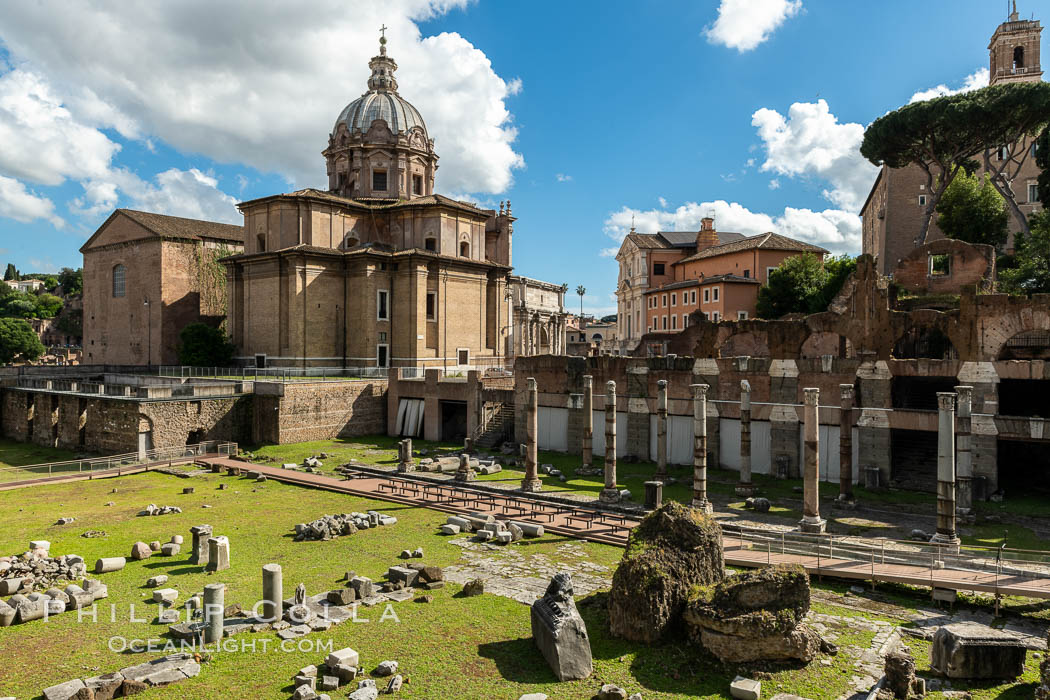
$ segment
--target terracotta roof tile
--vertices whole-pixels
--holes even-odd
[[[767,233],[745,238],[705,249],[695,254],[674,263],[676,265],[726,254],[755,249],[804,252],[827,254],[829,251],[821,247],[774,233]]]
[[[244,243],[244,226],[184,218],[127,209],[117,209],[122,213],[159,236],[170,238],[197,240],[204,238],[239,242]]]

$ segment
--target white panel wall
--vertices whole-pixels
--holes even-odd
[[[751,421],[751,451],[752,473],[769,475],[772,470],[771,463],[771,423],[767,421]]]
[[[563,452],[567,451],[567,437],[568,409],[539,406],[537,415],[538,429],[537,443],[540,450],[556,451]]]
[[[689,416],[674,416],[668,415],[668,429],[666,438],[668,463],[679,465],[691,465],[693,460],[693,418]],[[658,448],[658,439],[657,418],[656,414],[650,414],[650,439],[649,444],[650,459],[654,464],[657,460]]]
[[[735,470],[740,470],[739,442],[740,438],[740,424],[738,419],[719,419],[719,455],[720,463],[718,467]]]

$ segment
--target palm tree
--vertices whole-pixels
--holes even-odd
[[[576,293],[580,296],[581,310],[580,316],[582,323],[583,311],[583,298],[586,292],[586,288],[582,285],[578,285],[576,289]]]

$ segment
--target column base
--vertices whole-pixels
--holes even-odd
[[[809,534],[823,534],[826,529],[826,521],[818,516],[804,516],[799,525],[800,531]]]
[[[472,470],[468,470],[470,471],[464,472],[457,471],[454,477],[454,480],[459,481],[472,481],[476,480],[476,473]]]
[[[709,515],[713,514],[713,506],[711,502],[705,499],[699,500],[693,499],[691,506],[693,508],[699,510],[703,513]]]
[[[399,464],[397,468],[397,473],[410,473],[416,471],[416,464]]]
[[[735,493],[740,496],[747,497],[754,496],[757,492],[757,488],[750,482],[746,483],[742,482],[735,487]]]
[[[619,503],[621,500],[621,495],[619,490],[617,489],[604,488],[599,495],[599,501],[606,503]]]
[[[954,535],[948,535],[940,533],[936,533],[931,537],[930,544],[945,548],[949,553],[957,554],[960,549],[961,541],[959,537]]]
[[[532,479],[522,479],[520,490],[526,492],[539,492],[542,488],[542,482],[537,478]]]

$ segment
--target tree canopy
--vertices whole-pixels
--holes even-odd
[[[1031,216],[1029,233],[1019,232],[1015,237],[1015,254],[1010,268],[998,271],[999,290],[1014,294],[1050,293],[1050,212],[1045,210]]]
[[[865,132],[860,151],[872,164],[900,168],[913,164],[918,165],[926,174],[928,197],[925,218],[916,239],[916,243],[924,243],[937,206],[946,189],[960,173],[975,170],[975,158],[983,156],[993,184],[1016,214],[1020,213],[1009,187],[1010,174],[1022,164],[1028,153],[1027,142],[1050,124],[1050,85],[1041,82],[996,85],[969,92],[940,97],[907,105],[876,119]],[[1010,157],[1001,161],[991,157],[1004,145],[1012,147],[1019,142],[1025,147],[1010,150]]]
[[[38,318],[52,318],[59,313],[63,305],[63,301],[61,297],[48,293],[44,293],[36,296],[35,302],[36,310],[36,314]]]
[[[177,352],[180,364],[190,366],[208,366],[225,367],[231,364],[235,348],[221,328],[216,328],[200,322],[193,322],[183,328],[179,335],[179,342]]]
[[[937,221],[938,227],[948,237],[969,243],[990,245],[998,249],[1006,242],[1010,217],[1003,198],[992,185],[988,175],[981,177],[975,174],[962,173],[946,189],[936,209],[939,215]]]
[[[58,274],[58,281],[62,288],[63,294],[70,296],[81,294],[83,290],[82,268],[73,269],[68,267],[63,267]]]
[[[0,318],[0,363],[7,364],[21,357],[27,361],[35,360],[45,352],[45,348],[27,321],[13,318]]]
[[[12,263],[8,263],[5,271],[4,278],[5,281],[15,281],[19,280],[19,274],[14,264]]]
[[[19,292],[15,292],[0,299],[0,317],[7,318],[33,318],[37,316],[37,305],[34,296],[29,294]]]
[[[1050,126],[1042,132],[1036,143],[1035,161],[1037,166],[1041,169],[1038,179],[1038,189],[1039,201],[1045,204],[1050,203]]]
[[[770,272],[767,283],[759,289],[756,307],[757,317],[765,319],[775,319],[791,313],[818,313],[826,310],[830,302],[839,291],[845,280],[856,268],[856,260],[848,256],[833,257],[823,262],[815,255],[809,252],[787,258],[775,269]]]

